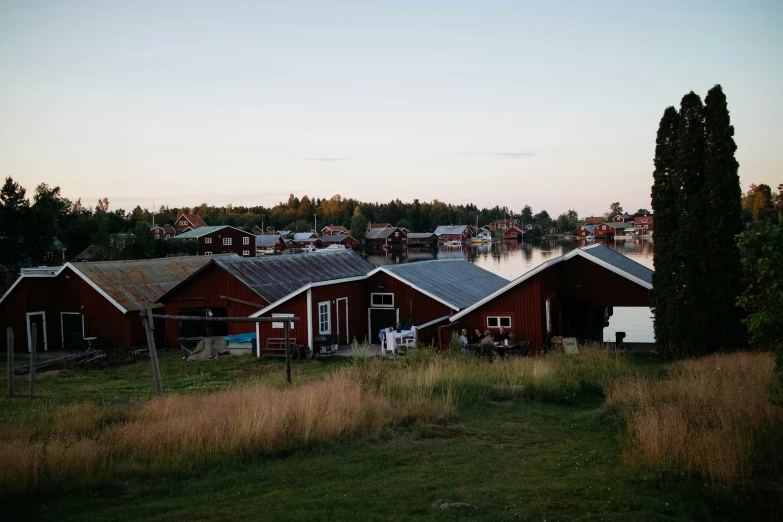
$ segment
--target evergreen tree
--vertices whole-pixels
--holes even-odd
[[[705,189],[704,168],[705,151],[704,108],[701,98],[692,91],[681,100],[676,168],[682,184],[680,203],[679,228],[677,236],[680,261],[678,282],[682,289],[681,298],[675,303],[678,307],[672,319],[677,335],[675,342],[680,344],[680,355],[694,355],[704,353],[710,348],[704,345],[703,333],[710,323],[707,317],[710,312],[705,307],[710,299],[709,290],[703,279],[706,267],[707,248],[705,234],[708,223],[705,215],[709,200]]]
[[[708,302],[709,308],[709,326],[703,331],[710,349],[720,351],[738,349],[743,343],[742,315],[736,305],[737,299],[742,292],[740,256],[735,237],[742,232],[741,190],[738,173],[739,165],[734,156],[737,147],[733,139],[734,129],[730,122],[726,97],[720,85],[716,85],[709,91],[705,101],[705,156],[704,173],[706,193],[708,200],[704,212],[708,226],[704,231],[707,238],[705,256],[708,271],[702,275],[705,284],[710,286]]]
[[[676,316],[676,303],[678,299],[677,278],[679,274],[677,237],[679,222],[679,188],[681,183],[676,169],[679,115],[674,107],[667,107],[661,119],[656,139],[654,180],[651,196],[652,204],[655,214],[655,247],[653,283],[651,302],[654,315],[654,328],[657,351],[669,357],[678,351],[676,344],[677,335],[673,323]]]

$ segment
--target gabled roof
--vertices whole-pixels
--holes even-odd
[[[365,239],[383,239],[387,238],[400,229],[396,227],[388,227],[384,228],[373,228],[366,234]]]
[[[507,280],[462,259],[434,260],[379,267],[360,277],[348,277],[331,281],[315,281],[296,289],[255,313],[250,317],[257,317],[268,312],[307,290],[314,287],[366,279],[380,272],[384,272],[450,308],[456,310],[473,303],[509,282]],[[354,254],[349,250],[338,250],[324,255],[334,255],[341,252]]]
[[[177,239],[196,239],[215,232],[228,228],[233,228],[236,230],[240,230],[233,227],[226,225],[222,225],[220,226],[202,226],[181,234],[177,236]]]
[[[507,284],[508,280],[464,260],[434,260],[383,266],[381,270],[407,283],[455,310],[459,310],[474,303]]]
[[[339,243],[347,238],[356,239],[351,236],[346,234],[334,234],[330,235],[325,235],[319,238],[321,242],[328,243]]]
[[[591,224],[600,224],[604,222],[604,218],[601,216],[589,216],[584,218],[584,222]]]
[[[389,223],[371,223],[370,226],[371,229],[382,228],[386,228],[391,227],[393,226]]]
[[[305,286],[309,283],[364,276],[373,270],[372,266],[351,250],[335,250],[318,255],[302,254],[258,257],[220,256],[214,257],[212,262],[230,274],[267,302],[272,303]],[[159,301],[165,299],[165,293],[159,297]]]
[[[318,235],[312,232],[303,232],[301,233],[295,233],[293,237],[293,240],[297,242],[301,242],[305,241],[309,239],[316,239]],[[312,237],[315,236],[315,238]]]
[[[177,219],[177,224],[183,217],[195,228],[202,227],[206,227],[207,225],[205,221],[201,217],[196,214],[190,213],[189,214],[181,213]]]
[[[321,230],[328,229],[332,231],[333,232],[342,232],[347,234],[349,232],[347,228],[339,225],[329,225],[327,226],[322,228]]]
[[[577,230],[580,228],[583,228],[589,232],[591,232],[592,233],[595,228],[596,227],[599,225],[595,224],[585,224],[578,227]]]
[[[155,301],[166,292],[213,259],[206,256],[181,256],[146,260],[126,261],[112,261],[81,263],[67,263],[64,267],[69,267],[86,282],[113,304],[122,312],[135,311],[150,307],[155,308]],[[233,255],[225,257],[237,257]]]
[[[558,263],[569,260],[577,256],[584,258],[601,266],[647,289],[652,289],[652,277],[653,271],[619,253],[600,244],[593,245],[573,250],[566,254],[550,260],[529,271],[481,300],[451,316],[451,322],[455,321],[486,303],[508,291],[546,269]]]
[[[462,234],[469,225],[450,225],[446,226],[440,226],[435,229],[434,234],[439,236],[444,235]]]
[[[634,225],[633,223],[619,222],[605,222],[604,224],[608,226],[612,227],[616,229],[623,229],[633,227]]]
[[[282,237],[278,234],[265,234],[261,235],[256,235],[257,240],[256,243],[257,247],[273,247]]]
[[[518,233],[523,234],[525,233],[525,231],[514,225],[514,226],[509,227],[504,231],[504,235],[507,232],[516,230]]]

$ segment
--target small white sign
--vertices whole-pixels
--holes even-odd
[[[277,314],[273,313],[272,316],[273,318],[278,317],[294,317],[294,314],[286,313],[279,313]],[[273,322],[272,324],[272,328],[275,329],[283,329],[284,327],[284,323],[282,322]],[[290,330],[294,330],[294,324],[292,321],[290,324]]]

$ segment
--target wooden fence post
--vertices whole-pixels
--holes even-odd
[[[35,365],[36,363],[37,339],[38,332],[37,331],[37,324],[31,324],[31,349],[30,354],[29,377],[29,398],[34,398]]]
[[[161,398],[163,395],[163,391],[155,342],[153,328],[154,330],[154,320],[151,308],[146,308],[146,317],[142,317],[145,329],[148,345],[157,395]]]
[[[7,327],[7,363],[8,385],[8,398],[14,398],[14,333],[12,327]]]
[[[290,336],[290,328],[291,324],[290,320],[286,319],[284,326],[285,326],[285,336],[286,358],[286,373],[287,381],[290,385],[291,381],[291,359]]]

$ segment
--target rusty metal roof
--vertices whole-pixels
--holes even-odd
[[[92,262],[87,263],[81,262],[67,264],[89,284],[116,306],[124,313],[158,306],[156,300],[183,280],[215,258],[207,256],[184,256],[145,260]],[[229,256],[218,256],[219,258],[238,257],[233,254]]]
[[[235,277],[263,299],[269,303],[275,302],[309,283],[363,276],[373,270],[372,266],[359,255],[350,250],[322,251],[317,254],[299,254],[268,256],[257,258],[230,257],[215,258],[214,262]]]

